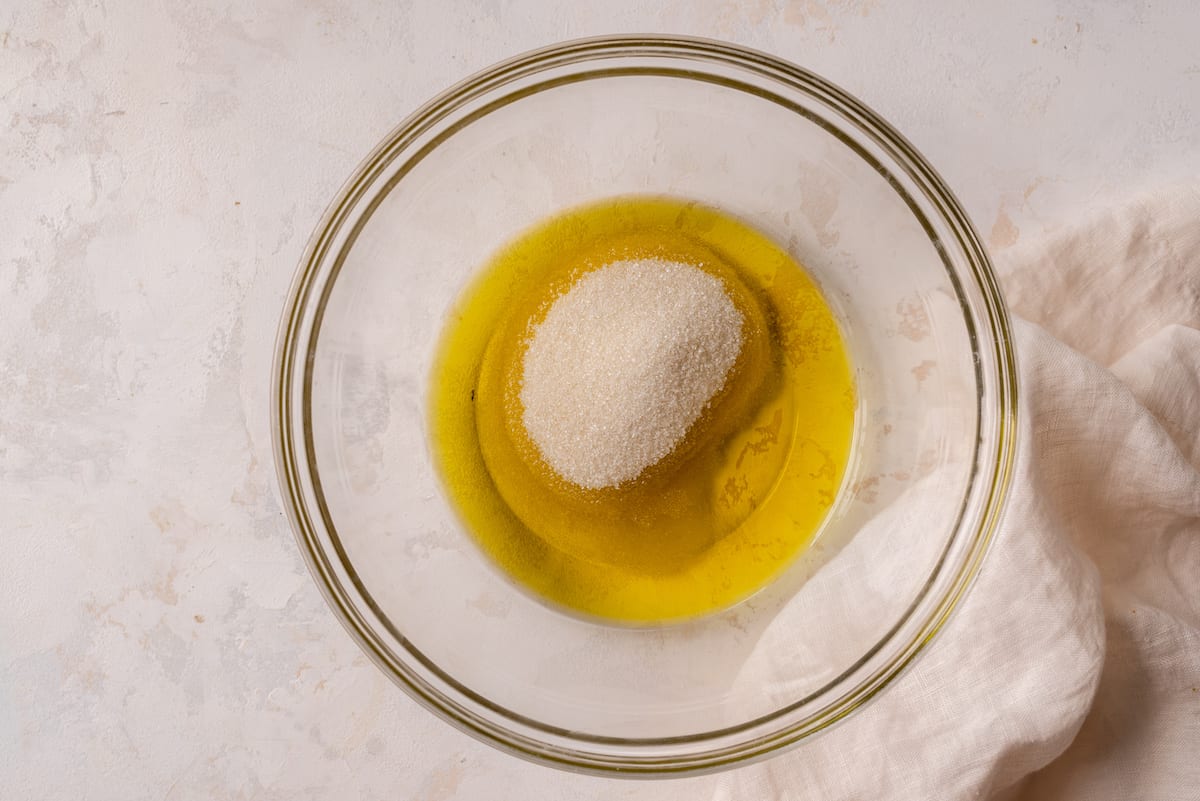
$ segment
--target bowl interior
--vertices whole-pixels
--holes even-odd
[[[527,70],[461,95],[458,106],[397,132],[342,199],[343,219],[317,246],[311,288],[300,293],[295,426],[303,463],[302,492],[319,532],[308,541],[337,608],[411,690],[471,729],[475,717],[552,747],[622,759],[668,759],[705,749],[727,749],[821,716],[867,686],[911,651],[969,555],[982,518],[980,465],[995,453],[981,453],[981,429],[994,426],[981,298],[952,227],[889,148],[817,93],[739,65],[666,55],[618,53]],[[664,194],[710,205],[750,223],[786,247],[817,281],[840,318],[855,370],[859,402],[855,450],[839,499],[815,543],[779,580],[733,609],[686,624],[642,629],[597,624],[556,612],[514,585],[474,547],[433,471],[428,432],[428,385],[432,362],[449,308],[490,255],[528,227],[569,207],[625,194]]]

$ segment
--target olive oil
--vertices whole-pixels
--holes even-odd
[[[554,603],[584,614],[631,623],[661,622],[698,616],[730,606],[765,585],[810,543],[838,493],[851,448],[856,403],[850,365],[834,315],[812,280],[784,251],[756,230],[711,208],[668,198],[628,197],[573,210],[546,221],[500,251],[465,292],[448,320],[432,375],[431,428],[435,460],[451,499],[480,548],[519,584]],[[741,352],[722,387],[671,454],[627,484],[590,491],[563,480],[547,465],[523,428],[520,395],[524,349],[552,303],[582,276],[617,260],[656,258],[689,264],[718,277],[744,320]]]

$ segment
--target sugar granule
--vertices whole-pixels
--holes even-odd
[[[566,480],[589,490],[617,486],[633,480],[669,454],[678,445],[723,385],[741,350],[743,318],[718,278],[692,265],[658,258],[614,262],[585,275],[554,301],[544,320],[533,330],[524,358],[521,397],[525,429],[549,466]]]

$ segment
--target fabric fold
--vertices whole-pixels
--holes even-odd
[[[870,707],[796,751],[716,778],[713,799],[994,799],[998,801],[1106,801],[1194,799],[1200,791],[1200,761],[1193,756],[1200,739],[1200,192],[1189,188],[1137,199],[1043,245],[1007,253],[999,269],[1015,317],[1022,387],[1021,428],[1017,469],[1008,511],[975,587],[930,650]]]

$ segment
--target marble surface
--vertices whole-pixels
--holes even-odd
[[[269,371],[279,308],[308,235],[334,191],[366,152],[417,104],[460,78],[512,53],[576,36],[624,32],[674,32],[718,37],[758,47],[815,69],[869,103],[907,134],[953,186],[997,256],[1142,189],[1200,178],[1200,14],[1189,0],[1153,4],[1023,0],[970,11],[960,2],[852,0],[558,4],[521,0],[473,3],[364,2],[6,3],[0,5],[0,250],[0,528],[6,548],[0,567],[0,799],[477,799],[720,798],[720,785],[704,779],[646,785],[567,775],[513,760],[474,742],[418,707],[368,663],[329,612],[304,568],[277,500],[268,423]]]

